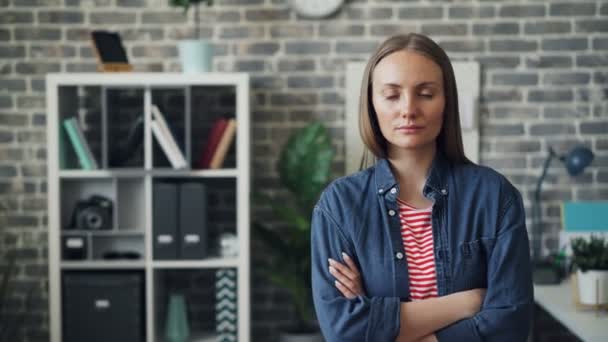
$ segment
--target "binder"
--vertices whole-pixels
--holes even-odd
[[[180,252],[179,254],[181,259],[201,259],[207,256],[208,239],[207,212],[207,192],[204,184],[191,182],[179,184],[179,231],[180,239],[179,246]]]
[[[178,251],[177,245],[178,245],[177,235],[178,223],[178,190],[176,184],[158,182],[153,185],[153,256],[155,260],[166,259],[177,259]]]

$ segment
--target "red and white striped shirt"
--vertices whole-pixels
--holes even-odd
[[[401,234],[406,255],[408,268],[410,288],[410,295],[412,300],[421,300],[438,296],[434,255],[434,246],[431,221],[431,207],[424,209],[417,209],[398,199],[399,211],[401,223]]]

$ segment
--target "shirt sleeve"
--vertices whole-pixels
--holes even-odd
[[[334,285],[335,278],[329,273],[328,257],[340,261],[342,252],[355,256],[352,245],[338,225],[325,210],[317,205],[313,212],[311,231],[312,277],[312,284],[313,298],[318,321],[322,332],[327,342],[364,341],[368,342],[387,341],[394,341],[399,332],[400,300],[396,297],[370,297],[360,296],[354,299],[348,299],[342,295]]]
[[[529,332],[533,306],[533,290],[528,238],[525,223],[525,213],[520,194],[515,190],[512,200],[508,203],[499,224],[499,230],[496,243],[491,255],[488,265],[488,287],[481,311],[472,318],[459,321],[437,332],[436,336],[440,342],[461,341],[517,342],[526,340]]]

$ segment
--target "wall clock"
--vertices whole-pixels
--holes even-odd
[[[290,0],[290,5],[299,16],[307,18],[316,19],[327,17],[332,14],[336,12],[339,8],[343,6],[345,0]]]

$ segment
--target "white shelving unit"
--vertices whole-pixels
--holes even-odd
[[[49,270],[50,338],[52,342],[62,342],[62,272],[68,271],[138,270],[144,273],[145,301],[145,334],[147,342],[160,342],[156,304],[155,272],[233,268],[237,273],[237,312],[238,342],[250,342],[250,253],[249,246],[250,202],[250,157],[249,76],[242,73],[209,73],[192,75],[172,73],[74,73],[70,74],[49,74],[46,79],[48,159]],[[233,184],[235,207],[234,226],[239,248],[238,256],[228,257],[212,255],[200,260],[155,260],[153,250],[153,186],[158,179],[192,180],[212,186],[219,180]],[[194,165],[196,144],[206,138],[207,130],[194,131],[194,126],[205,120],[204,114],[207,109],[193,104],[199,95],[212,88],[232,89],[234,112],[223,114],[236,118],[237,126],[233,159],[225,169],[195,169]],[[175,170],[159,161],[151,128],[151,106],[164,90],[175,92],[183,99],[183,130],[182,149],[191,167],[184,170]],[[130,89],[138,94],[144,119],[141,161],[136,166],[116,167],[111,164],[113,138],[109,136],[115,120],[123,117],[113,114],[121,109],[109,102],[111,91]],[[77,164],[68,165],[60,161],[60,149],[72,149],[68,140],[60,147],[61,121],[66,118],[84,114],[87,105],[81,95],[88,90],[90,94],[83,97],[96,97],[99,105],[96,110],[96,147],[94,153],[100,166],[98,170],[81,170]],[[113,229],[101,231],[71,230],[66,229],[74,202],[93,193],[101,193],[114,200]],[[78,233],[87,238],[89,250],[84,260],[62,260],[61,242],[63,237]],[[107,260],[102,257],[104,245],[114,245],[118,241],[139,250],[142,258],[135,260]]]

